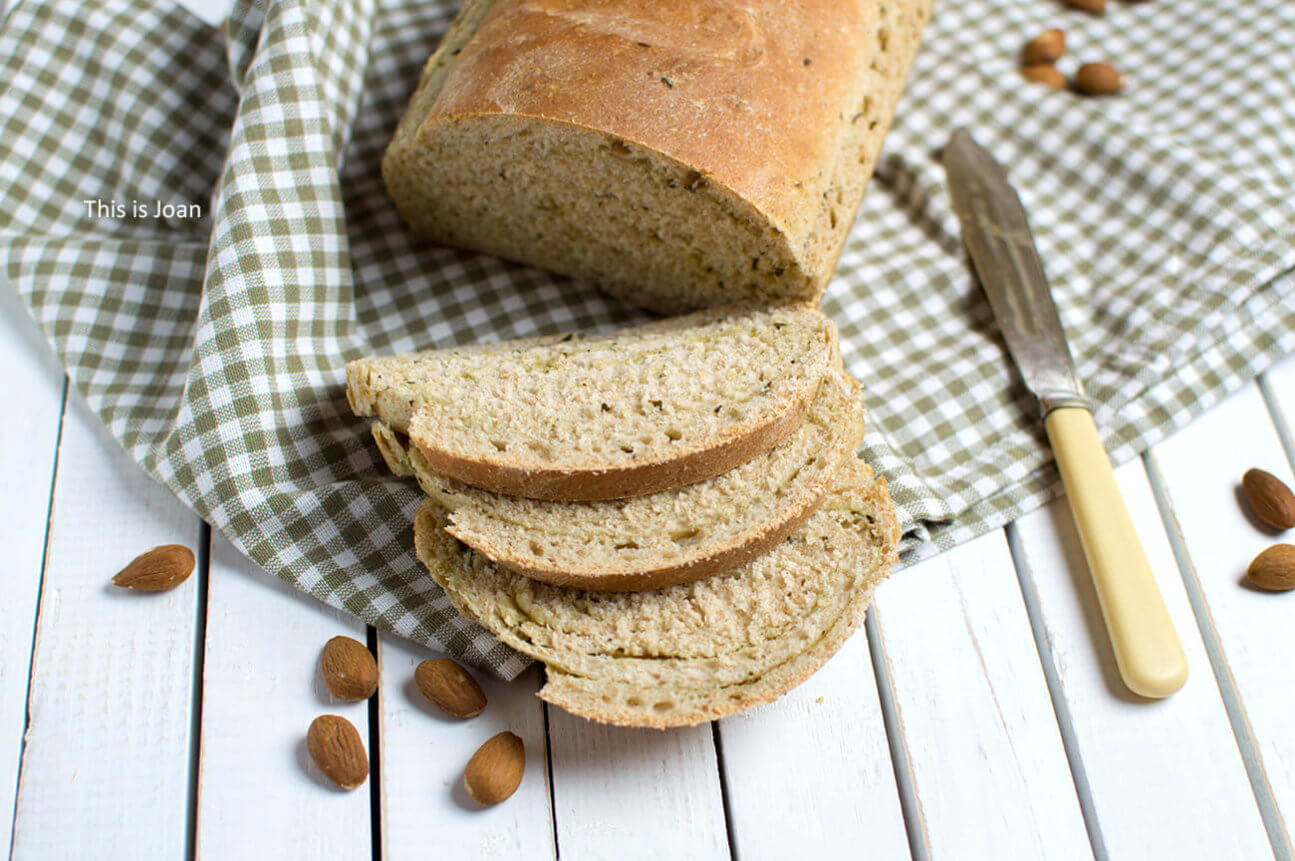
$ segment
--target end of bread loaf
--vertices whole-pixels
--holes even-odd
[[[667,314],[736,301],[818,299],[821,283],[801,265],[785,234],[744,200],[703,173],[641,143],[592,128],[538,118],[499,114],[470,116],[427,124],[415,138],[393,142],[383,161],[383,174],[390,194],[410,226],[437,242],[518,260],[573,277],[590,280],[628,303]]]
[[[671,314],[733,301],[822,298],[895,111],[932,0],[892,0],[886,3],[784,4],[771,0],[726,4],[665,4],[636,0],[610,6],[568,3],[560,12],[517,0],[469,0],[433,57],[383,159],[383,180],[404,217],[416,230],[442,243],[490,253],[595,282],[629,303]]]

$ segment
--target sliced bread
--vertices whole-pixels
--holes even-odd
[[[766,307],[729,306],[594,336],[566,335],[361,360],[347,365],[348,398],[357,416],[377,415],[395,434],[406,434],[435,472],[496,493],[543,499],[582,500],[613,499],[678,488],[727,471],[769,450],[797,427],[826,374],[840,366],[835,325],[815,307],[795,304]]]
[[[541,581],[596,591],[643,590],[687,582],[746,563],[783,540],[807,520],[829,491],[844,462],[856,450],[863,434],[863,413],[855,381],[833,374],[823,385],[798,429],[768,452],[725,473],[680,489],[627,499],[592,502],[569,502],[525,499],[483,491],[434,473],[416,448],[408,451],[411,470],[427,494],[450,511],[449,533],[503,567]]]
[[[417,554],[462,614],[482,624],[508,645],[547,664],[547,680],[539,696],[575,714],[606,723],[663,728],[700,723],[770,701],[804,680],[830,657],[863,620],[873,586],[885,576],[895,560],[900,528],[884,480],[875,479],[863,461],[849,460],[830,495],[799,531],[750,563],[703,580],[646,592],[595,593],[540,583],[500,567],[448,535],[449,511],[430,499],[424,503],[415,520]]]

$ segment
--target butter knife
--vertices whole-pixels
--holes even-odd
[[[957,130],[944,150],[943,161],[965,244],[1009,350],[1028,388],[1036,395],[1100,603],[1120,674],[1131,691],[1146,698],[1165,698],[1182,687],[1188,674],[1187,662],[1125,504],[1122,499],[1074,365],[1022,205],[1000,165],[962,129]]]

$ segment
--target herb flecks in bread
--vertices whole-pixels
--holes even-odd
[[[901,0],[788,4],[775,0],[733,0],[719,5],[628,0],[610,5],[582,0],[560,4],[513,0],[469,0],[429,63],[382,163],[386,186],[410,225],[438,241],[515,259],[597,282],[628,302],[669,313],[745,299],[818,299],[827,284],[880,150],[930,10],[931,0]]]
[[[770,451],[719,476],[675,490],[621,500],[597,502],[540,501],[493,494],[433,473],[415,447],[401,455],[428,495],[450,510],[450,533],[503,567],[545,582],[597,591],[640,590],[687,582],[743,564],[779,543],[808,519],[832,487],[838,473],[861,441],[864,421],[856,382],[837,373],[826,379],[800,427]]]
[[[446,534],[448,511],[427,500],[416,517],[415,535],[419,556],[461,613],[485,626],[506,644],[547,664],[547,681],[539,696],[576,714],[609,723],[662,728],[699,723],[770,701],[796,685],[821,666],[862,622],[873,586],[887,574],[895,559],[900,529],[883,479],[874,479],[866,464],[852,458],[839,477],[833,492],[801,529],[767,553],[744,566],[696,582],[644,592],[594,593],[539,583],[495,565]]]
[[[768,451],[796,429],[825,376],[840,365],[835,325],[815,307],[796,304],[760,308],[729,306],[595,336],[564,335],[356,361],[347,366],[348,398],[357,416],[377,416],[386,426],[375,428],[378,444],[396,473],[407,469],[398,454],[405,434],[433,471],[493,492],[533,498],[575,500],[613,499],[676,488],[718,475]]]

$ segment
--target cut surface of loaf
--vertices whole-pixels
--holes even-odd
[[[620,500],[585,502],[532,500],[486,492],[434,473],[415,447],[405,450],[410,469],[428,495],[450,511],[449,533],[501,566],[544,582],[596,591],[642,590],[691,581],[751,560],[786,538],[810,517],[863,437],[863,414],[856,382],[833,374],[823,384],[800,426],[773,449],[727,472],[680,489]]]
[[[598,0],[468,0],[426,68],[383,161],[384,182],[403,215],[415,229],[442,243],[483,251],[595,281],[628,302],[668,313],[744,299],[820,298],[834,267],[890,124],[932,0],[828,0],[791,4],[776,0],[727,0],[721,3],[602,2]]]
[[[771,701],[805,679],[830,657],[863,620],[873,586],[885,577],[895,560],[900,528],[884,480],[875,479],[864,462],[852,458],[841,472],[832,493],[801,528],[770,551],[741,567],[691,583],[642,592],[590,592],[539,583],[496,565],[447,534],[448,512],[433,500],[425,501],[415,520],[417,554],[462,614],[482,624],[508,645],[547,664],[547,680],[539,696],[575,714],[606,723],[663,728],[700,723]]]
[[[543,499],[582,500],[613,499],[677,488],[717,475],[764,453],[797,428],[824,378],[839,367],[836,328],[820,310],[803,304],[759,308],[726,306],[597,336],[565,335],[354,361],[347,366],[348,398],[357,416],[378,416],[393,436],[406,435],[433,471],[496,493]]]

